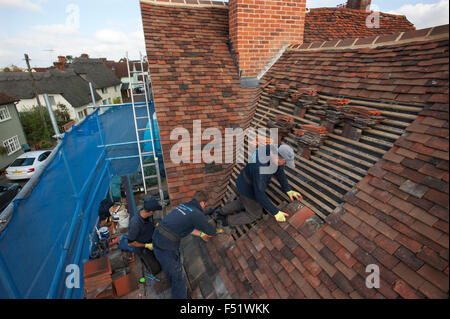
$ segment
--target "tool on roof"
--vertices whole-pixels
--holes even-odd
[[[143,184],[145,195],[149,191],[154,190],[158,190],[161,206],[164,208],[167,204],[164,199],[158,159],[156,152],[153,127],[152,122],[152,116],[150,113],[149,102],[150,96],[149,96],[151,84],[147,58],[140,53],[140,60],[136,62],[134,61],[129,61],[128,54],[126,58],[129,81],[129,88],[133,113],[136,136],[137,140],[139,158]],[[144,96],[145,98],[145,105],[136,105],[135,97],[139,95]],[[157,187],[147,187],[148,180],[152,178],[157,178]],[[143,143],[151,143],[153,148],[150,152],[143,150]],[[140,132],[145,132],[150,132],[150,138],[141,138]],[[155,174],[151,174],[150,171],[145,169],[147,167],[155,167]],[[140,88],[142,93],[136,93],[135,89]],[[133,66],[133,70],[130,70],[130,62]],[[137,81],[134,80],[134,75],[137,74]],[[144,70],[144,65],[147,65],[147,71]],[[149,162],[152,158],[154,162]],[[143,108],[144,112],[141,111]]]

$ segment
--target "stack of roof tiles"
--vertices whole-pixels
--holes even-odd
[[[84,282],[85,298],[90,299],[94,299],[113,298],[114,296],[111,274],[112,272],[110,261],[105,255],[103,257],[89,261],[84,264],[84,268],[83,277]]]

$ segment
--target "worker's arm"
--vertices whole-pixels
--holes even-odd
[[[197,231],[205,233],[207,235],[212,236],[216,235],[216,228],[210,224],[209,224],[207,219],[203,213],[204,212],[197,212],[193,215],[194,221],[193,219],[194,228],[195,228],[193,232]],[[197,235],[200,236],[200,235],[201,234]]]
[[[278,209],[274,206],[268,197],[265,192],[267,185],[263,178],[263,176],[257,172],[254,179],[253,180],[253,184],[255,197],[259,204],[270,213],[270,214],[275,215],[278,213]],[[255,169],[259,170],[259,167]]]
[[[145,247],[145,243],[141,243],[137,241],[132,241],[134,242],[129,242],[128,245],[134,247],[139,248],[143,248]]]
[[[291,191],[291,188],[285,174],[284,167],[285,166],[279,166],[277,172],[275,173],[275,177],[276,177],[281,186],[282,191],[285,193]]]

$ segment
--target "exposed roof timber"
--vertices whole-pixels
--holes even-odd
[[[286,50],[305,51],[328,50],[356,49],[365,48],[375,48],[381,46],[396,45],[418,41],[426,41],[444,39],[449,37],[449,24],[418,30],[396,33],[398,34],[387,35],[383,35],[367,38],[344,39],[320,42],[315,42],[292,45]]]

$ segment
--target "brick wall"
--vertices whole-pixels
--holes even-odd
[[[226,44],[228,39],[228,8],[220,3],[207,6],[197,5],[181,6],[158,2],[152,3],[141,2],[142,16],[156,111],[171,204],[175,205],[191,199],[196,190],[207,190],[211,197],[210,205],[216,205],[226,191],[233,164],[206,164],[203,160],[199,163],[193,162],[193,151],[202,148],[212,140],[202,140],[200,145],[193,145],[193,121],[201,120],[202,133],[209,128],[218,128],[224,137],[225,128],[247,127],[252,115],[255,89],[244,89],[239,87],[239,80],[233,60]],[[171,150],[182,138],[171,139],[172,130],[178,127],[188,129],[191,139],[189,163],[177,163],[171,160]],[[223,159],[226,152],[223,147]]]
[[[239,67],[242,72],[241,77],[255,77],[270,61],[282,47],[286,44],[302,43],[303,38],[306,0],[261,1],[245,0],[229,0],[229,17],[230,35],[235,53],[238,59]]]

